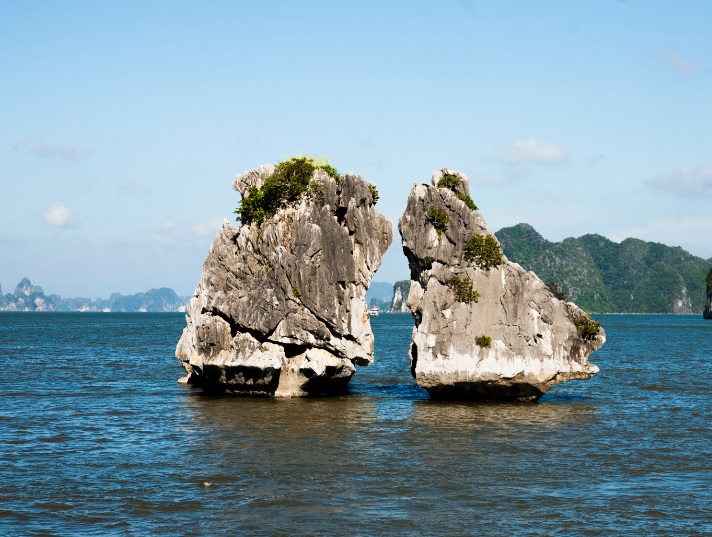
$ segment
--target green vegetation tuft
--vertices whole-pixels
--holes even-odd
[[[293,286],[292,290],[293,292],[293,296],[296,298],[300,298],[302,295],[298,288],[299,287]]]
[[[600,324],[596,321],[586,314],[582,316],[575,320],[575,324],[579,333],[580,337],[585,340],[591,340],[595,339],[598,334],[600,330]]]
[[[462,201],[463,201],[468,208],[474,211],[478,211],[478,208],[472,199],[469,195],[465,195],[460,193],[456,193],[456,196]]]
[[[475,341],[477,345],[483,348],[491,348],[492,344],[492,338],[486,335],[482,335],[475,338]]]
[[[711,295],[712,291],[712,268],[710,268],[706,278],[706,293]]]
[[[445,188],[454,192],[459,199],[465,203],[467,207],[474,211],[478,210],[478,209],[471,197],[467,195],[455,191],[461,182],[461,180],[458,176],[451,174],[445,174],[437,183],[437,188]]]
[[[548,288],[557,299],[563,301],[567,301],[568,299],[566,292],[558,286],[555,282],[551,281],[546,284]]]
[[[457,176],[452,174],[446,174],[438,181],[437,186],[439,188],[445,188],[454,191],[460,183],[461,179]]]
[[[478,291],[473,289],[473,282],[468,276],[460,277],[454,274],[447,282],[448,285],[454,293],[457,301],[465,303],[478,302],[481,295]]]
[[[487,271],[504,263],[502,253],[496,239],[491,235],[482,235],[476,234],[466,242],[464,253],[464,260],[472,262],[480,268]]]
[[[449,222],[449,216],[445,210],[440,207],[435,205],[430,205],[426,214],[426,219],[435,229],[439,237],[441,236],[442,232],[446,230]]]
[[[373,199],[374,206],[376,204],[380,196],[376,187],[373,183],[369,182],[368,185],[369,190]]]
[[[266,179],[260,188],[253,186],[249,187],[249,195],[241,200],[235,212],[242,224],[249,224],[253,222],[261,225],[264,220],[273,216],[277,210],[297,201],[304,195],[313,195],[319,190],[310,184],[315,170],[321,169],[337,180],[339,176],[335,168],[325,163],[320,163],[309,157],[295,157],[277,165],[274,173]]]

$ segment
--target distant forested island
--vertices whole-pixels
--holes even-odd
[[[107,299],[71,298],[63,298],[57,294],[45,295],[43,288],[32,284],[28,278],[23,278],[12,293],[3,294],[0,286],[0,311],[73,311],[88,312],[92,311],[119,312],[174,312],[185,311],[185,307],[190,297],[180,297],[170,288],[152,289],[144,293],[125,295],[114,293]]]
[[[712,258],[707,260],[692,255],[682,248],[630,238],[618,243],[596,234],[589,234],[556,242],[549,242],[528,224],[524,223],[504,228],[495,233],[506,256],[526,269],[533,271],[546,283],[552,283],[581,308],[594,313],[656,313],[697,314],[705,309],[707,294],[707,276],[712,266]],[[142,311],[155,312],[184,311],[190,297],[180,297],[171,288],[161,288],[131,295],[112,294],[108,299],[63,298],[56,294],[46,295],[41,287],[33,285],[27,277],[17,285],[14,293],[3,295],[0,287],[0,311],[105,311],[128,312]],[[367,303],[385,312],[409,312],[406,303],[411,280],[403,280],[395,283],[372,282],[366,296]]]
[[[495,233],[506,256],[526,269],[534,272],[546,283],[552,282],[580,307],[590,312],[607,313],[659,313],[696,314],[704,311],[706,296],[706,276],[712,265],[712,259],[707,260],[692,255],[680,247],[673,247],[632,238],[616,243],[598,234],[589,234],[576,238],[567,238],[560,242],[551,242],[545,239],[530,225],[524,223],[504,228]]]

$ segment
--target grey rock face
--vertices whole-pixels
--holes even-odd
[[[403,248],[411,269],[411,287],[407,303],[415,319],[411,349],[411,370],[418,383],[435,398],[536,401],[556,383],[573,379],[588,379],[598,372],[598,367],[588,363],[587,356],[605,342],[605,331],[583,337],[576,324],[588,316],[574,304],[557,299],[537,276],[502,256],[503,263],[488,270],[479,267],[476,261],[466,259],[466,244],[474,235],[493,236],[479,212],[470,209],[451,190],[417,183],[411,191],[406,210],[399,222]],[[447,224],[439,236],[428,215],[434,205],[446,213]],[[432,183],[437,185],[438,175],[450,170],[434,173]],[[462,191],[463,181],[458,192],[467,196],[469,189]]]
[[[355,365],[367,366],[373,359],[373,339],[365,298],[366,291],[393,237],[392,225],[377,209],[367,183],[359,176],[343,175],[337,181],[318,169],[312,179],[317,188],[311,198],[304,196],[298,203],[279,210],[260,225],[253,223],[236,229],[226,220],[216,237],[204,263],[202,278],[188,307],[187,325],[177,346],[176,355],[187,372],[182,381],[201,386],[206,390],[243,395],[290,397],[323,394],[342,391],[355,371]],[[238,176],[233,186],[244,195],[249,195],[249,185],[259,186],[275,169],[267,165]]]

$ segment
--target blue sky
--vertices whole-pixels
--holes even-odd
[[[360,173],[379,187],[381,211],[397,225],[413,182],[428,181],[433,170],[449,166],[470,176],[472,196],[493,231],[522,222],[530,223],[550,241],[595,232],[618,241],[630,236],[683,247],[695,255],[712,258],[712,67],[712,2],[606,1],[275,2],[107,2],[42,1],[0,2],[0,188],[0,283],[5,294],[25,275],[48,292],[68,296],[104,297],[115,291],[128,294],[166,285],[188,296],[197,284],[209,245],[224,217],[231,220],[240,195],[230,188],[236,173],[299,154],[327,157],[339,171]],[[375,280],[392,282],[409,276],[398,233]]]

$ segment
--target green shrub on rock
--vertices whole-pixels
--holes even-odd
[[[458,176],[451,174],[445,174],[437,183],[437,188],[445,188],[454,192],[458,198],[466,204],[466,206],[472,210],[478,210],[478,209],[471,197],[467,195],[457,192],[457,188],[461,182],[461,180]]]
[[[492,338],[486,335],[482,335],[475,338],[475,341],[477,345],[483,348],[491,348],[492,344]]]
[[[274,215],[277,210],[297,201],[303,195],[312,195],[317,190],[309,188],[315,170],[321,169],[337,180],[339,175],[335,168],[327,164],[316,163],[314,159],[306,157],[294,157],[277,165],[274,173],[264,181],[263,185],[259,188],[253,185],[248,188],[249,195],[241,200],[235,212],[242,224],[249,224],[255,222],[259,225],[266,219]]]
[[[463,201],[468,208],[474,211],[478,211],[478,208],[470,196],[458,193],[456,193],[456,196],[462,201]]]
[[[461,179],[457,176],[452,174],[446,174],[438,181],[437,186],[439,188],[445,188],[454,191],[460,183]]]
[[[487,236],[476,234],[466,242],[464,253],[464,260],[473,262],[477,266],[487,271],[504,263],[502,252],[495,238],[491,234]]]
[[[574,321],[580,337],[585,340],[594,340],[600,331],[600,324],[589,316],[590,315],[584,314]]]
[[[376,187],[373,183],[369,182],[368,185],[369,190],[373,199],[374,206],[376,204],[380,196]]]
[[[454,275],[447,281],[448,286],[452,289],[457,301],[465,303],[478,302],[481,295],[478,291],[473,289],[473,284],[471,279],[467,276],[461,277]]]
[[[439,237],[441,236],[442,232],[446,230],[449,222],[449,216],[445,210],[440,207],[435,205],[430,205],[426,214],[426,219],[435,229]]]

